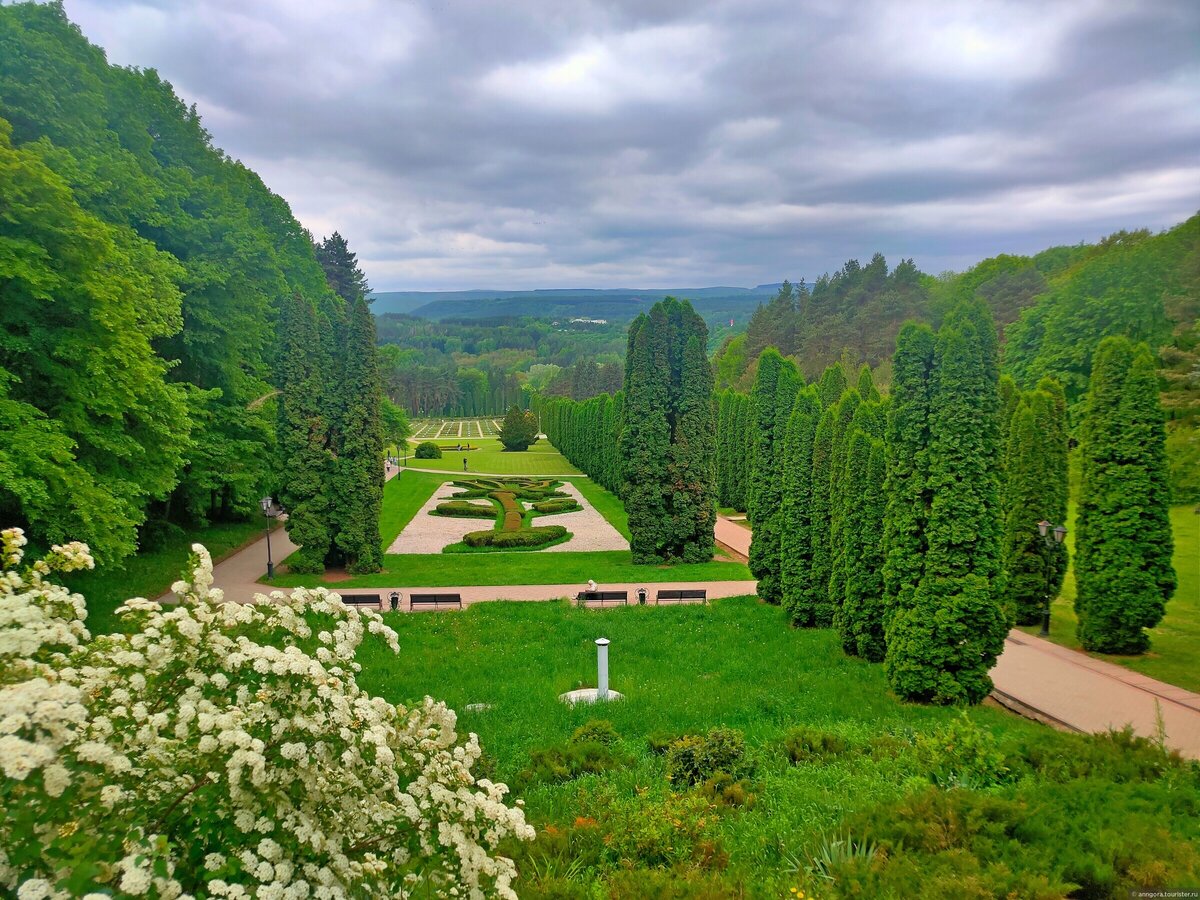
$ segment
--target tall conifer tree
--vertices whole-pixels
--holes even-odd
[[[810,386],[798,393],[786,430],[782,470],[783,490],[780,527],[781,533],[781,579],[782,603],[795,625],[810,626],[815,624],[814,596],[811,585],[812,559],[812,525],[811,521],[813,444],[818,420],[821,414],[815,386]]]
[[[855,427],[852,434],[845,472],[847,502],[843,530],[845,549],[843,556],[845,594],[835,619],[846,652],[876,662],[883,661],[886,647],[884,632],[884,596],[882,572],[883,554],[882,544],[885,507],[884,483],[886,472],[886,455],[883,441],[866,430]]]
[[[767,348],[761,355],[751,396],[754,436],[754,452],[749,491],[747,513],[753,530],[749,563],[752,573],[758,580],[758,593],[761,598],[776,604],[781,601],[780,558],[781,462],[787,419],[781,412],[784,408],[790,411],[801,380],[794,363],[783,358],[775,348]]]
[[[1164,426],[1153,357],[1144,344],[1135,348],[1125,337],[1109,337],[1100,342],[1095,355],[1081,423],[1081,485],[1076,534],[1077,634],[1085,650],[1125,654],[1145,652],[1151,643],[1145,629],[1157,626],[1177,584],[1172,564],[1173,540],[1169,517],[1169,485],[1167,481]]]
[[[844,529],[847,502],[856,502],[848,496],[846,475],[847,459],[853,420],[857,411],[862,406],[862,398],[856,389],[852,388],[847,390],[834,408],[835,412],[833,440],[830,459],[828,490],[829,494],[830,567],[827,587],[829,604],[835,612],[840,606],[845,594]]]
[[[830,408],[838,402],[848,385],[846,374],[840,362],[828,366],[823,372],[817,386],[819,398],[823,409]]]
[[[807,586],[808,598],[803,607],[812,610],[812,624],[818,627],[828,627],[832,625],[835,608],[829,601],[828,586],[832,570],[833,554],[829,484],[831,475],[836,413],[835,407],[825,408],[818,421],[813,438],[810,513],[811,572]]]

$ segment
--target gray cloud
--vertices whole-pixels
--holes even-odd
[[[738,0],[718,2],[510,0],[506,3],[385,0],[66,0],[67,11],[115,63],[154,67],[200,110],[218,145],[256,169],[318,236],[337,228],[350,239],[377,289],[743,284],[819,275],[853,256],[913,256],[926,271],[960,268],[996,252],[1032,252],[1050,244],[1092,240],[1119,228],[1170,226],[1200,208],[1200,8],[1191,0],[1001,0],[971,3]]]

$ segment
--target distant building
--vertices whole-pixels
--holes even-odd
[[[594,318],[576,317],[569,320],[571,323],[580,324],[586,324],[607,325],[607,319]]]

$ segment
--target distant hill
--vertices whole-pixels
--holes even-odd
[[[548,289],[521,291],[478,290],[437,292],[380,292],[373,295],[373,310],[376,314],[405,313],[432,320],[535,316],[540,318],[569,317],[601,318],[616,322],[628,321],[667,295],[689,299],[705,319],[748,315],[759,303],[773,295],[775,288],[767,286],[753,288],[718,286],[697,288],[599,289]]]

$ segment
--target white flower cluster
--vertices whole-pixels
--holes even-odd
[[[507,787],[472,776],[480,751],[476,736],[458,737],[454,712],[431,699],[411,710],[365,693],[357,687],[355,653],[367,631],[398,651],[397,637],[375,612],[351,610],[323,588],[258,596],[252,604],[225,603],[213,585],[211,558],[196,544],[192,577],[173,586],[180,603],[167,609],[138,597],[121,607],[124,634],[91,637],[84,626],[84,599],[47,580],[48,574],[92,565],[85,545],[56,546],[47,558],[21,569],[23,534],[15,528],[0,533],[0,772],[5,808],[0,824],[0,884],[22,900],[92,896],[264,898],[270,900],[379,896],[513,897],[514,865],[495,850],[503,839],[534,837],[520,807],[506,804]]]

